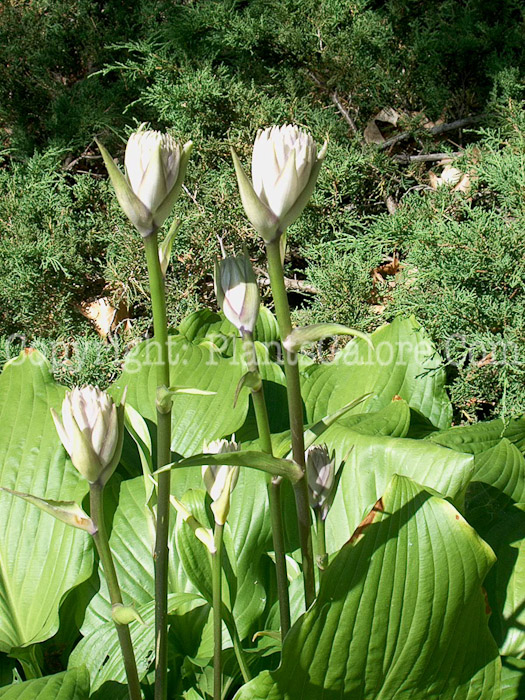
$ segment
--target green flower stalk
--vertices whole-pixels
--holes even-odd
[[[76,388],[65,396],[62,407],[62,421],[56,412],[52,412],[58,434],[75,467],[90,484],[90,518],[82,518],[83,512],[75,512],[73,521],[69,523],[88,530],[93,537],[104,572],[113,609],[124,606],[122,598],[104,521],[103,502],[104,487],[120,461],[124,431],[124,407],[122,403],[117,407],[110,396],[96,387],[89,386],[82,388]],[[128,685],[130,700],[141,700],[141,691],[133,647],[128,625],[115,621],[116,628],[121,648]],[[64,504],[59,504],[55,517],[65,521]]]
[[[242,202],[247,216],[266,244],[270,282],[282,341],[286,340],[292,332],[290,312],[284,280],[283,261],[286,228],[300,216],[312,193],[327,149],[327,141],[319,152],[311,136],[297,126],[285,125],[259,131],[254,144],[252,162],[252,183],[247,176],[234,149],[232,153]],[[300,378],[297,360],[297,352],[283,346],[284,367],[286,376],[293,458],[305,475],[304,430]],[[294,485],[302,559],[306,608],[315,600],[315,586],[311,524],[306,477]]]
[[[214,659],[213,663],[214,675],[214,700],[221,700],[222,696],[222,555],[224,526],[230,510],[230,496],[238,480],[239,468],[226,465],[208,465],[202,467],[203,481],[212,501],[211,507],[215,518],[214,539],[214,551],[211,551],[212,565],[212,595],[214,630]],[[215,454],[238,451],[241,447],[234,441],[218,440],[204,446],[203,452]]]
[[[241,381],[250,387],[261,446],[266,453],[273,455],[273,450],[269,422],[262,381],[260,376],[253,334],[257,321],[260,307],[260,298],[257,280],[248,256],[244,254],[236,257],[226,257],[215,264],[214,282],[218,304],[226,317],[240,332],[243,344],[245,362],[248,370]],[[291,624],[281,502],[281,478],[268,478],[268,492],[274,549],[282,638],[286,636]]]
[[[275,557],[276,574],[279,605],[281,634],[283,640],[291,627],[291,620],[286,563],[284,533],[281,499],[281,477],[269,477],[267,486],[272,526],[272,534]],[[258,366],[256,348],[252,333],[246,331],[243,335],[244,356],[249,375],[256,380],[251,382],[251,392],[261,447],[263,451],[273,456],[273,448],[268,413],[264,395],[264,389]]]
[[[166,700],[167,696],[168,630],[168,584],[169,550],[168,542],[169,532],[171,472],[167,471],[158,475],[156,534],[154,559],[155,565],[155,615],[156,637],[155,680],[155,700]],[[154,328],[154,338],[159,354],[157,368],[157,396],[170,386],[169,349],[164,276],[162,272],[156,232],[144,239],[149,276]],[[161,401],[157,397],[157,467],[161,468],[171,462],[171,402]]]
[[[181,147],[168,135],[155,131],[140,129],[128,139],[125,157],[125,175],[120,171],[105,148],[99,144],[100,149],[119,202],[123,210],[144,239],[150,286],[153,315],[154,337],[159,353],[157,372],[157,394],[170,386],[168,336],[164,277],[168,262],[166,255],[177,227],[173,227],[167,237],[169,245],[159,248],[157,232],[171,212],[181,190],[192,147],[191,141]],[[155,619],[156,629],[155,700],[167,700],[167,659],[168,655],[167,636],[168,559],[169,555],[168,540],[170,505],[170,471],[159,473],[155,554]],[[159,469],[171,462],[171,404],[157,402],[157,462]]]

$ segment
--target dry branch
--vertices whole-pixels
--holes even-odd
[[[454,159],[459,157],[464,154],[460,152],[447,153],[443,152],[444,153],[435,153],[414,155],[402,154],[393,155],[393,158],[396,162],[404,164],[422,162],[431,162]]]
[[[286,289],[305,294],[319,294],[320,290],[307,282],[293,278],[285,278],[284,281]],[[254,268],[258,275],[258,282],[261,286],[265,287],[270,285],[270,280],[266,273],[266,271],[261,268]]]
[[[483,119],[485,115],[474,115],[466,118],[456,120],[452,122],[443,124],[436,125],[424,130],[429,134],[434,136],[439,135],[460,129],[477,123]],[[398,134],[388,139],[383,143],[378,146],[378,150],[386,150],[400,142],[406,140],[412,136],[414,132],[410,131],[406,131]]]

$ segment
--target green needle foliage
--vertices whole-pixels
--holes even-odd
[[[304,284],[291,288],[295,319],[301,325],[329,320],[369,331],[400,314],[413,314],[426,327],[446,362],[457,422],[523,411],[522,389],[524,376],[523,212],[523,11],[518,1],[413,3],[406,0],[340,2],[336,0],[202,0],[192,3],[146,0],[128,5],[115,0],[78,2],[9,0],[0,16],[0,336],[23,335],[30,342],[70,342],[78,335],[93,343],[93,362],[72,373],[57,361],[59,380],[109,382],[130,342],[151,332],[146,269],[137,236],[114,202],[93,137],[98,137],[121,163],[126,136],[142,121],[172,133],[181,143],[191,138],[196,145],[177,212],[182,221],[166,283],[169,321],[172,327],[197,307],[213,305],[212,270],[220,236],[229,252],[246,245],[256,265],[263,260],[262,248],[242,213],[229,152],[233,144],[245,166],[257,128],[291,121],[308,127],[319,144],[329,137],[329,154],[308,209],[290,230],[286,274]],[[102,297],[127,308],[133,325],[111,354],[78,309]],[[465,153],[454,165],[470,176],[469,191],[431,190],[429,172],[442,173],[436,162],[396,163],[395,155],[460,151]],[[401,113],[399,126],[380,124],[386,137],[408,130],[414,135],[384,152],[362,140],[368,121],[387,106]],[[421,126],[428,120],[449,122],[477,114],[482,120],[464,130],[432,136]],[[390,275],[385,267],[393,258],[400,263]],[[324,344],[318,354],[333,351]]]

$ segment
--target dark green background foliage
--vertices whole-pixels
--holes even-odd
[[[306,281],[311,292],[292,294],[297,322],[335,319],[369,331],[399,313],[414,314],[425,325],[450,363],[450,385],[459,420],[525,411],[525,300],[524,121],[522,112],[524,19],[522,3],[446,0],[442,2],[341,0],[152,1],[9,0],[0,7],[0,334],[21,334],[52,354],[54,340],[62,341],[54,365],[62,381],[106,381],[115,374],[127,343],[149,331],[147,283],[140,240],[116,205],[93,140],[96,135],[121,159],[127,134],[141,121],[196,143],[184,193],[176,209],[182,225],[168,278],[169,313],[173,324],[201,304],[214,304],[210,272],[220,236],[229,251],[246,243],[254,260],[262,265],[262,251],[241,210],[228,148],[233,143],[246,164],[257,127],[292,121],[310,128],[318,142],[330,138],[329,153],[309,208],[290,231],[287,274]],[[107,295],[130,308],[133,329],[111,346],[103,345],[79,311],[79,305]],[[393,155],[466,150],[456,165],[471,176],[469,193],[429,188],[429,169],[440,170],[434,163],[399,164]],[[387,105],[402,113],[401,127],[415,134],[388,152],[363,143],[362,134],[369,120]],[[474,128],[432,139],[420,129],[426,118],[448,122],[471,115],[484,115]],[[400,263],[396,276],[372,276],[372,271],[393,257]],[[332,100],[334,93],[357,126],[355,134]],[[0,346],[0,360],[15,352],[7,338]],[[387,197],[399,204],[394,214],[387,213]]]

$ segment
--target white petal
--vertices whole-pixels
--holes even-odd
[[[260,198],[277,216],[281,216],[289,210],[308,183],[313,165],[317,159],[317,149],[312,136],[295,125],[286,124],[280,127],[276,126],[258,132],[254,145],[252,161],[252,177],[254,189]],[[292,172],[290,162],[292,158],[294,163]]]
[[[69,437],[64,428],[57,413],[52,409],[51,411],[57,432],[62,443],[67,452],[71,455],[72,449],[72,441]]]
[[[72,396],[76,390],[74,388],[73,391],[67,393],[62,405],[62,420],[65,431],[69,439],[71,446],[74,433],[74,427],[73,420],[74,422],[72,403]]]
[[[106,432],[102,447],[99,453],[100,460],[104,467],[108,465],[114,457],[119,438],[118,422],[117,407],[113,402],[110,412],[106,414]]]
[[[299,185],[295,165],[295,153],[293,150],[286,167],[282,172],[278,180],[269,192],[267,190],[268,203],[271,209],[278,217],[285,213],[292,207],[300,193]]]
[[[91,429],[90,437],[90,441],[94,451],[100,457],[107,433],[107,427],[104,413],[101,411],[97,413],[97,417]]]

